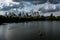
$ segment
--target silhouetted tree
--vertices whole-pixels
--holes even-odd
[[[55,15],[54,17],[52,12],[50,16],[46,16],[46,18],[44,15],[40,16],[32,16],[27,13],[26,14],[24,17],[24,11],[21,15],[21,11],[18,15],[17,17],[16,14],[13,12],[9,12],[8,16],[6,11],[5,16],[1,15],[0,16],[0,23],[5,23],[6,22],[7,23],[16,22],[29,21],[39,21],[37,20],[42,21],[48,20],[52,21],[57,20],[55,21],[60,21],[60,16],[55,17]],[[23,15],[23,17],[18,17],[22,15]],[[39,15],[38,13],[37,15]]]
[[[11,12],[12,16],[16,16],[16,15],[13,11],[12,14]]]
[[[53,17],[53,13],[51,13],[50,17]]]
[[[7,16],[7,12],[6,11],[5,16]]]
[[[29,16],[27,12],[26,15],[27,16]]]
[[[56,16],[58,17],[55,19],[60,20],[60,16]]]
[[[9,12],[8,16],[12,16],[11,12]]]
[[[43,14],[40,18],[40,20],[45,20],[45,18]]]
[[[56,18],[57,17],[53,16],[52,12],[48,19],[51,20],[55,20]]]
[[[17,15],[20,16],[21,16],[21,12]]]

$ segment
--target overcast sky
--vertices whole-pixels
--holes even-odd
[[[11,11],[16,13],[16,14],[20,12],[26,12],[24,13],[29,12],[31,13],[33,10],[33,12],[37,12],[37,11],[44,14],[45,13],[52,12],[56,12],[60,11],[60,0],[49,0],[49,3],[48,1],[47,3],[48,0],[0,0],[0,14],[4,13],[3,14],[6,12],[11,12]]]
[[[25,1],[39,1],[46,2],[48,0],[12,0],[16,2]],[[60,3],[60,0],[49,0],[50,3]]]

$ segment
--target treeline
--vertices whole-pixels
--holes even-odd
[[[4,15],[0,15],[0,23],[7,23],[18,22],[31,21],[60,21],[60,16],[53,16],[53,14],[52,14],[49,16],[45,16],[41,15],[40,17],[40,15],[36,16],[32,16],[27,14],[25,16],[21,16],[21,15],[20,13],[17,17],[15,14],[13,15],[10,14],[10,16],[8,15],[2,16]]]

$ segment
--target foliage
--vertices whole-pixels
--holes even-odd
[[[16,14],[12,13],[13,14],[10,13],[9,15],[5,14],[5,16],[1,15],[0,16],[0,23],[7,23],[18,22],[31,21],[46,21],[46,20],[50,21],[48,20],[53,21],[60,21],[60,16],[55,17],[55,15],[54,17],[52,13],[50,16],[42,16],[44,15],[40,16],[39,15],[37,16],[28,15],[28,12],[25,16],[21,16],[21,12],[17,17]]]

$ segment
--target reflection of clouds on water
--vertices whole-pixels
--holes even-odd
[[[2,33],[2,26],[0,26],[0,37]]]
[[[58,21],[31,21],[33,22],[29,22],[19,23],[11,23],[10,25],[10,23],[6,25],[0,25],[0,40],[4,40],[6,38],[8,40],[20,40],[18,39],[23,40],[29,40],[33,39],[38,38],[38,39],[42,37],[40,36],[44,37],[46,36],[50,39],[49,40],[51,39],[52,40],[53,37],[53,40],[55,40],[60,39],[60,22]],[[40,35],[40,32],[44,34],[42,34]],[[40,31],[39,32],[39,30],[40,30]],[[44,40],[45,40],[45,39],[44,38]]]
[[[51,22],[51,21],[32,21],[32,22],[24,22],[24,23],[11,23],[12,24],[2,25],[2,26],[0,26],[0,38],[2,38],[3,39],[5,37],[7,40],[31,40],[31,39],[34,39],[37,38],[38,39],[41,38],[41,36],[43,37],[46,37],[47,36],[49,39],[52,39],[53,38],[53,39],[60,39],[59,37],[60,36],[60,29],[59,29],[60,27],[59,26],[60,26],[60,22],[59,21],[53,21]],[[42,33],[42,34],[41,34]],[[41,34],[41,35],[40,34]]]
[[[8,27],[5,25],[0,25],[0,40],[4,40],[5,38],[5,34],[6,32]]]
[[[18,24],[13,24],[13,25],[11,24],[10,27],[8,29],[6,37],[8,37],[8,39],[11,39],[11,38],[16,37],[16,40],[22,38],[22,39],[27,38],[27,39],[30,38],[30,35],[32,37],[33,35],[37,35],[37,34],[39,30],[38,30],[38,27],[36,27],[36,25],[35,26],[32,26],[35,23],[31,24],[31,23],[18,23]],[[21,37],[19,38],[19,37]],[[18,38],[17,37],[18,37]],[[28,37],[28,38],[27,38]]]
[[[3,36],[3,28],[4,27],[0,26],[0,40],[2,40]]]

